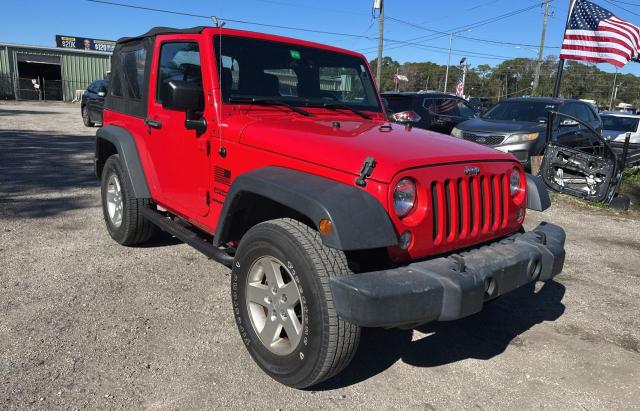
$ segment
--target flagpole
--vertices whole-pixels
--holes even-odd
[[[565,61],[564,59],[560,59],[558,65],[554,89],[553,93],[553,97],[556,98],[559,96],[564,65]],[[564,32],[563,33],[563,39],[564,41],[564,36],[569,26],[576,0],[570,0],[569,10]]]

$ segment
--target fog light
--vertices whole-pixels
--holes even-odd
[[[407,250],[409,247],[411,243],[412,239],[412,235],[410,231],[406,231],[400,236],[400,240],[399,245],[402,250]]]

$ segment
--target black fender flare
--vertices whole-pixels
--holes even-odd
[[[102,163],[107,160],[102,152],[104,146],[101,144],[101,140],[107,141],[113,145],[120,157],[122,166],[130,183],[136,198],[149,198],[151,197],[145,174],[140,159],[136,144],[134,139],[130,132],[120,126],[109,125],[99,129],[96,134],[96,150],[95,155],[96,175],[100,177]]]
[[[537,211],[543,211],[547,209],[551,206],[551,200],[547,189],[541,178],[527,173],[526,175],[527,193],[527,208]]]
[[[217,244],[221,245],[230,240],[229,234],[235,211],[242,207],[243,198],[247,194],[262,196],[293,210],[309,219],[318,228],[319,221],[326,218],[333,223],[333,231],[327,235],[320,233],[323,243],[332,248],[345,251],[373,249],[397,245],[398,239],[392,223],[385,209],[377,199],[362,189],[300,171],[272,166],[252,170],[239,176],[233,181],[222,209],[215,237]]]

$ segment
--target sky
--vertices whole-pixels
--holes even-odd
[[[429,61],[440,64],[447,64],[450,32],[459,31],[453,40],[451,64],[456,64],[464,56],[472,67],[482,64],[495,65],[508,58],[523,57],[535,58],[540,40],[544,9],[542,0],[385,0],[385,54],[402,63]],[[126,4],[243,21],[275,25],[280,27],[266,27],[227,21],[227,27],[278,34],[327,44],[361,52],[370,60],[377,56],[378,21],[372,17],[373,0],[178,0],[105,0]],[[0,10],[4,20],[0,26],[0,42],[48,46],[55,46],[55,35],[60,34],[109,40],[142,33],[154,26],[187,27],[211,24],[211,19],[183,16],[96,3],[85,0],[0,0]],[[545,55],[558,54],[566,19],[569,0],[552,0],[546,39]],[[640,26],[640,1],[591,0],[627,21]],[[640,63],[631,62],[620,71],[640,75]],[[615,70],[613,66],[602,64],[598,68],[611,72]],[[333,34],[295,30],[291,28],[329,32]]]

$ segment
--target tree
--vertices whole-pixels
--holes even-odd
[[[497,100],[509,97],[530,95],[536,63],[535,59],[521,58],[513,58],[492,66],[484,64],[471,68],[467,75],[465,91],[468,95],[487,97]],[[562,97],[594,100],[600,105],[608,105],[612,93],[614,74],[605,72],[594,65],[569,60],[564,68],[560,94]],[[386,55],[382,62],[382,84],[381,91],[393,91],[395,86],[392,76],[397,72],[408,77],[409,83],[401,83],[401,91],[442,90],[446,66],[428,62],[408,62],[401,64]],[[640,104],[640,78],[630,74],[618,75],[617,82],[619,89],[615,104],[622,102]],[[558,61],[558,56],[547,56],[543,61],[540,72],[540,79],[537,94],[541,96],[551,96],[554,87]],[[450,67],[448,90],[453,91],[460,74],[460,68]],[[370,64],[375,74],[376,60],[374,59]]]

